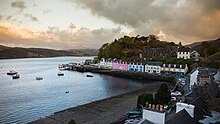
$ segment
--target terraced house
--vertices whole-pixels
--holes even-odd
[[[145,68],[144,70],[144,65],[146,64],[139,62],[129,62],[128,65],[128,71],[133,72],[144,72]]]
[[[161,62],[147,62],[145,66],[145,72],[150,73],[160,73],[160,67],[161,67],[163,63]]]
[[[112,63],[112,69],[117,70],[122,70],[127,71],[128,70],[128,66],[127,62],[119,60],[113,60]]]
[[[188,70],[188,67],[186,63],[185,65],[179,64],[163,64],[160,69],[161,70],[161,74],[169,74],[177,76],[182,76],[186,74]]]

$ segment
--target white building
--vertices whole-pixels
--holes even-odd
[[[160,73],[160,67],[161,67],[163,63],[161,62],[147,62],[145,66],[145,72],[150,73]]]
[[[193,61],[199,61],[201,59],[200,54],[196,51],[195,50],[191,52],[191,56],[190,56]]]
[[[190,89],[191,91],[191,87],[196,84],[197,84],[198,77],[199,71],[198,69],[194,70],[193,70],[190,76]]]
[[[146,120],[152,123],[157,124],[165,124],[165,112],[164,112],[162,107],[164,106],[159,106],[157,107],[154,105],[149,104],[149,108],[143,108],[143,112],[142,119],[145,120]]]
[[[185,109],[192,118],[194,118],[194,112],[195,106],[190,104],[183,103],[177,102],[176,105],[176,113],[177,113],[182,110]]]
[[[177,59],[183,58],[184,59],[190,59],[191,52],[190,51],[190,47],[178,47],[177,54]]]
[[[111,69],[112,67],[112,60],[109,58],[107,61],[105,58],[101,58],[99,65],[99,68],[107,68]]]

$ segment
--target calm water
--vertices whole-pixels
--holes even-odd
[[[93,57],[57,57],[53,58],[38,58],[18,59],[14,59],[0,60],[0,123],[26,123],[52,114],[55,112],[72,107],[80,105],[94,101],[117,95],[136,89],[143,87],[143,82],[113,77],[104,75],[96,74],[91,74],[95,77],[91,78],[85,76],[89,73],[83,73],[71,71],[62,71],[65,75],[62,77],[58,77],[57,74],[59,72],[58,68],[58,64],[73,62],[80,62],[86,59],[90,59]],[[12,77],[6,74],[9,70],[13,70],[18,71],[21,77],[18,79],[12,79]],[[38,76],[43,77],[43,80],[37,81],[36,78]],[[64,93],[69,90],[69,93]]]

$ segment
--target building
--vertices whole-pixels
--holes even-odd
[[[180,46],[182,47],[178,47],[177,55],[177,59],[182,59],[180,58],[186,59],[190,59],[191,54],[190,50],[191,52],[191,48],[190,47],[186,47]]]
[[[128,63],[120,60],[119,61],[117,60],[113,60],[112,63],[112,69],[117,70],[122,70],[127,71],[128,69]]]
[[[99,65],[99,68],[105,68],[112,69],[112,59],[110,58],[106,60],[105,58],[101,58]]]
[[[153,59],[168,58],[173,58],[176,53],[176,48],[178,47],[172,46],[174,47],[162,48],[145,48],[142,53],[144,54],[141,54],[141,58],[144,58],[144,60],[148,59],[149,60]]]
[[[128,65],[128,71],[133,72],[144,72],[145,68],[144,70],[144,65],[146,64],[139,62],[129,62]]]
[[[162,64],[161,69],[160,67],[161,73],[162,74],[169,74],[177,76],[182,76],[186,74],[188,70],[188,67],[186,63],[185,65],[179,64]]]
[[[201,57],[199,53],[198,52],[194,50],[194,51],[191,52],[190,58],[194,61],[200,61]]]
[[[166,114],[163,109],[163,105],[158,105],[150,104],[145,108],[143,108],[143,112],[142,119],[145,120],[141,123],[143,124],[147,122],[147,123],[158,124],[165,124],[165,114]]]
[[[145,72],[150,73],[160,73],[160,67],[161,67],[163,63],[161,62],[147,62],[145,66]]]
[[[190,90],[193,85],[203,86],[207,84],[209,84],[209,86],[214,79],[214,75],[215,75],[219,72],[216,69],[212,68],[205,68],[197,67],[199,68],[195,68],[191,71],[190,76]]]

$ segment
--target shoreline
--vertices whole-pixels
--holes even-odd
[[[71,107],[67,109],[53,113],[55,114],[48,116],[44,117],[46,118],[41,118],[32,122],[29,122],[29,124],[52,124],[50,123],[57,124],[61,124],[65,123],[66,124],[72,119],[78,124],[86,123],[87,124],[94,124],[113,123],[118,121],[122,119],[121,118],[125,117],[132,108],[136,108],[137,99],[140,94],[144,92],[156,92],[156,91],[162,83],[163,82],[153,82],[155,83],[150,83],[146,86],[142,88],[135,90],[122,94],[115,96],[114,96],[100,100],[85,104],[74,107]]]

